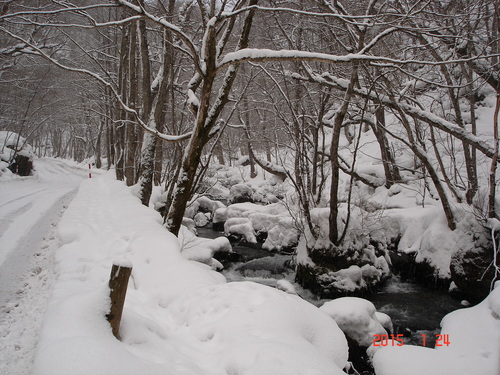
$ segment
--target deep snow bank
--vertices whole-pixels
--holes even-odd
[[[36,356],[34,375],[161,374],[218,374],[319,374],[341,374],[347,360],[347,346],[345,337],[332,319],[315,307],[297,297],[275,289],[252,283],[226,283],[224,277],[205,264],[188,260],[180,254],[178,239],[162,228],[160,216],[154,211],[143,206],[122,183],[115,181],[109,174],[103,177],[84,181],[76,197],[64,215],[59,226],[59,234],[62,244],[56,255],[56,269],[58,277],[44,321]],[[121,342],[115,339],[105,318],[109,303],[107,285],[112,262],[118,258],[127,258],[133,265],[122,323]]]

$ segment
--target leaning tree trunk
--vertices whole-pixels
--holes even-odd
[[[218,70],[217,65],[217,31],[212,25],[208,25],[204,51],[205,57],[204,64],[206,72],[202,83],[199,104],[196,108],[196,119],[193,131],[184,156],[180,173],[178,179],[170,208],[166,214],[166,226],[169,231],[177,235],[180,229],[187,204],[190,198],[196,175],[197,168],[200,162],[203,149],[213,135],[211,133],[222,111],[229,100],[229,95],[238,71],[239,64],[235,64],[229,67],[218,90],[218,94],[211,107],[212,91]],[[247,47],[255,9],[248,12],[244,21],[237,48],[239,50]],[[258,0],[250,0],[248,6],[256,5]]]

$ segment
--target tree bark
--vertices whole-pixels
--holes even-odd
[[[131,267],[117,265],[113,264],[109,281],[110,295],[110,311],[106,316],[107,319],[111,326],[113,335],[118,339],[120,339],[119,331],[123,309],[128,285],[128,281],[132,271]]]
[[[210,133],[228,100],[230,92],[238,70],[239,63],[229,67],[219,89],[219,93],[212,107],[210,107],[212,92],[217,72],[217,32],[213,26],[206,26],[212,29],[207,30],[205,49],[204,53],[205,59],[204,64],[206,71],[201,87],[199,103],[197,110],[197,115],[192,134],[184,155],[180,173],[170,208],[166,216],[166,228],[176,236],[180,229],[187,204],[190,198],[198,166],[200,162],[203,148],[210,139]],[[247,48],[253,17],[256,10],[252,9],[247,13],[240,36],[237,50]],[[257,4],[257,0],[249,0],[249,6]]]

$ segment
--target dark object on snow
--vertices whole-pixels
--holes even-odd
[[[113,264],[109,282],[111,306],[110,311],[106,316],[107,319],[111,326],[113,334],[117,339],[120,339],[119,332],[120,325],[127,288],[129,278],[132,271],[131,267]]]
[[[12,172],[21,176],[28,176],[32,174],[33,168],[33,161],[31,157],[19,154],[17,154],[14,158],[14,159],[8,167]]]
[[[23,176],[28,176],[32,174],[33,168],[33,161],[34,155],[32,151],[32,147],[28,144],[26,139],[14,132],[8,131],[0,131],[0,161],[7,163],[7,168],[13,173]]]

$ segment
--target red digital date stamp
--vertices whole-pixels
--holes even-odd
[[[402,346],[405,344],[404,341],[403,334],[396,334],[398,335],[390,334],[391,335],[386,334],[380,335],[375,333],[372,345],[377,347],[390,346]],[[438,334],[434,336],[436,337],[435,345],[436,347],[441,346],[450,346],[449,335],[447,334]],[[427,334],[421,334],[422,340],[422,346],[427,347]]]

